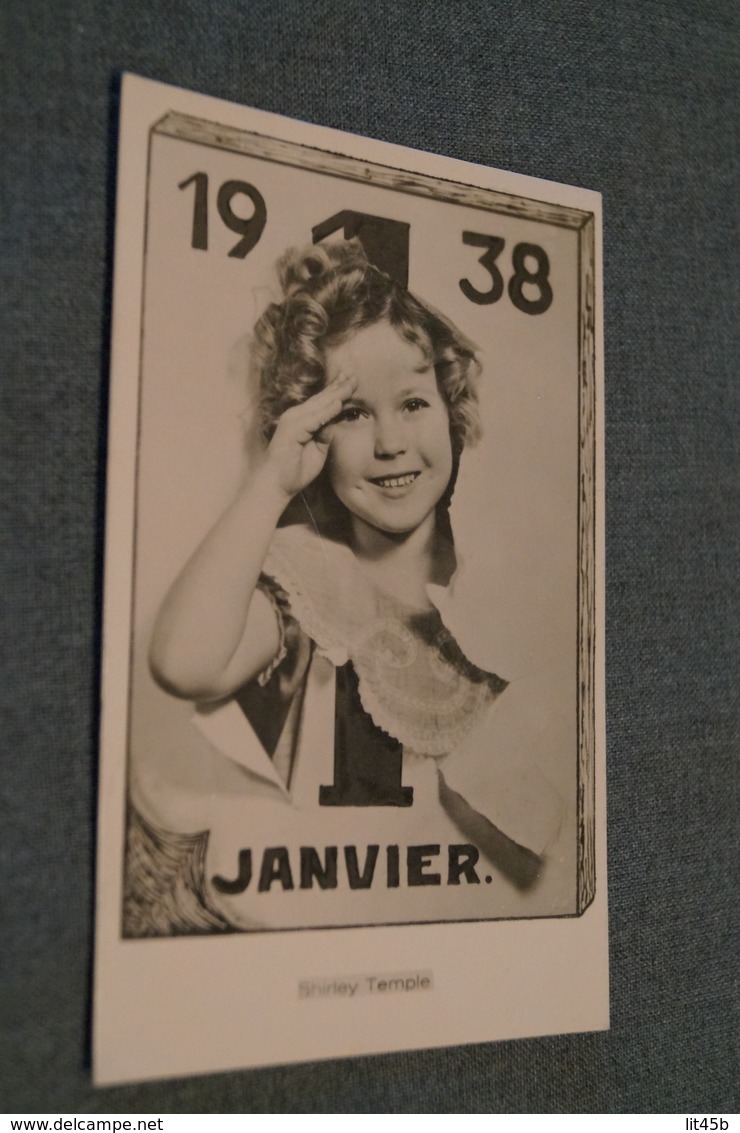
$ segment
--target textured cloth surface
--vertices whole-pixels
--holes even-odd
[[[2,317],[3,675],[3,921],[1,1109],[15,1111],[556,1112],[717,1111],[737,1110],[731,948],[736,831],[738,469],[737,202],[740,9],[732,0],[509,2],[426,0],[223,0],[217,5],[198,0],[5,1],[0,8],[2,167]],[[612,1032],[337,1061],[93,1091],[89,1081],[88,1053],[102,532],[117,78],[122,69],[288,115],[444,154],[600,190],[604,193],[607,410],[607,652],[612,1000]]]

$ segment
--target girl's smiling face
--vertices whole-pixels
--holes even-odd
[[[387,320],[359,330],[343,344],[326,350],[328,380],[343,375],[356,379],[356,391],[345,403],[341,413],[327,429],[330,445],[328,472],[333,491],[355,519],[383,532],[397,535],[410,533],[426,523],[434,526],[435,508],[450,482],[453,464],[448,408],[438,388],[434,367],[427,361],[420,347],[405,340]]]

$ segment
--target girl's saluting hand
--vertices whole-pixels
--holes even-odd
[[[327,459],[331,439],[322,431],[341,411],[343,402],[351,396],[357,387],[356,378],[342,374],[329,383],[324,389],[301,404],[288,408],[282,415],[267,449],[263,468],[272,474],[279,489],[289,500],[310,484],[320,473]]]

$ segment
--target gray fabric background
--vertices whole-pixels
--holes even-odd
[[[569,2],[458,0],[65,0],[5,0],[0,10],[2,161],[2,568],[2,917],[2,1109],[15,1111],[554,1112],[716,1111],[736,1109],[737,1048],[733,1036],[733,870],[737,869],[738,401],[737,396],[739,7],[731,0],[576,0]],[[95,1091],[89,1085],[88,1055],[97,702],[110,265],[118,73],[123,69],[332,127],[603,191],[605,216],[608,509],[608,692],[612,1030],[607,1034],[560,1037],[272,1069]]]

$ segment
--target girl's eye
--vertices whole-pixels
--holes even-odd
[[[336,422],[354,422],[360,420],[363,415],[363,411],[359,408],[350,406],[342,410],[335,419]]]
[[[421,398],[413,398],[405,403],[404,408],[411,412],[415,412],[421,409],[428,407],[429,403]]]

